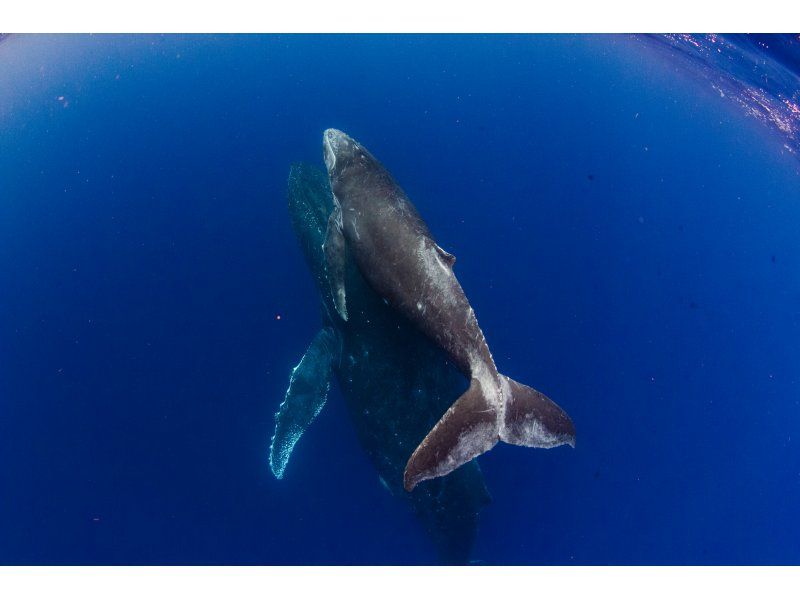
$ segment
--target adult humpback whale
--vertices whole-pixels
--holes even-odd
[[[407,501],[436,545],[441,562],[454,564],[467,562],[473,544],[480,509],[490,501],[478,464],[473,462],[446,477],[435,480],[408,493],[403,490],[403,471],[408,457],[421,439],[466,387],[465,381],[443,352],[401,315],[386,305],[364,280],[352,259],[345,259],[344,271],[348,293],[349,318],[346,322],[337,316],[329,285],[322,246],[329,216],[333,210],[333,200],[326,174],[313,167],[297,164],[291,167],[288,199],[291,221],[320,295],[322,326],[291,376],[289,388],[277,414],[275,431],[270,449],[270,464],[275,477],[282,478],[295,444],[324,405],[331,379],[335,376],[360,441],[387,489],[400,500]]]
[[[421,481],[445,475],[490,449],[499,441],[531,447],[548,448],[564,444],[574,445],[574,426],[567,414],[542,393],[499,374],[472,309],[453,272],[454,257],[437,245],[423,220],[389,172],[360,144],[341,131],[329,129],[323,133],[323,151],[333,195],[334,209],[328,222],[324,248],[333,298],[340,317],[347,321],[349,301],[344,273],[347,256],[351,255],[368,284],[392,307],[404,315],[449,355],[455,365],[470,381],[470,386],[447,411],[410,456],[404,474],[404,487],[410,491]]]

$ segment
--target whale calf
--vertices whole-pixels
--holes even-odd
[[[565,444],[575,447],[574,423],[559,406],[539,391],[499,374],[473,311],[453,271],[455,257],[440,247],[413,205],[385,167],[362,145],[341,131],[328,128],[323,134],[323,154],[333,195],[333,210],[329,218],[323,247],[331,295],[340,318],[347,322],[348,307],[345,265],[350,255],[363,277],[376,293],[440,347],[470,382],[468,389],[455,401],[411,454],[404,471],[404,487],[409,492],[422,481],[443,476],[492,448],[498,441],[530,447],[549,448]]]
[[[323,242],[333,203],[327,173],[313,166],[298,163],[291,167],[288,188],[288,207],[292,225],[319,294],[322,325],[292,373],[286,395],[275,416],[275,429],[269,452],[270,468],[278,479],[288,476],[287,468],[297,444],[323,410],[331,384],[336,381],[360,443],[375,468],[381,484],[396,498],[408,504],[436,548],[441,564],[465,564],[469,560],[478,525],[479,511],[491,501],[480,470],[475,461],[448,476],[423,484],[410,493],[403,490],[403,472],[409,455],[423,437],[467,386],[465,380],[443,352],[404,317],[384,303],[365,281],[351,257],[346,258],[344,268],[350,313],[346,322],[337,315],[330,289],[323,251]]]

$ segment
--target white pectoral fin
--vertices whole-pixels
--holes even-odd
[[[438,254],[445,263],[452,268],[456,260],[456,257],[443,249],[437,244],[435,244],[435,248]]]
[[[325,240],[323,246],[326,261],[327,275],[334,303],[341,318],[346,321],[347,315],[344,278],[345,274],[346,246],[343,231],[341,209],[337,204],[330,216],[328,222]]]
[[[270,468],[277,479],[282,478],[290,456],[296,443],[324,406],[329,388],[333,364],[339,359],[340,345],[339,340],[332,328],[327,327],[319,331],[298,364],[293,370],[285,398],[275,416],[275,432],[272,438],[269,456]]]

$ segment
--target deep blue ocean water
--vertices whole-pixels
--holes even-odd
[[[472,558],[483,564],[800,564],[800,182],[797,39],[616,36],[207,36],[10,36],[0,46],[0,564],[435,564],[434,548],[404,503],[387,493],[359,445],[337,388],[296,449],[282,481],[270,475],[266,451],[290,372],[319,326],[318,296],[289,223],[285,199],[289,165],[299,160],[322,165],[321,131],[336,126],[362,142],[394,173],[443,247],[458,257],[456,269],[502,372],[548,392],[575,420],[578,447],[540,451],[501,445],[478,459],[494,502],[483,510]]]

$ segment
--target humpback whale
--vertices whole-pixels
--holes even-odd
[[[334,207],[328,221],[324,245],[330,291],[339,317],[347,322],[350,310],[348,290],[344,274],[348,256],[354,261],[363,277],[375,292],[443,350],[470,382],[468,389],[455,401],[411,454],[404,472],[404,488],[409,491],[422,481],[446,475],[490,449],[499,441],[528,447],[549,448],[565,444],[574,446],[575,430],[571,419],[559,406],[539,391],[499,374],[473,310],[453,271],[455,257],[439,246],[416,209],[385,167],[362,145],[338,129],[327,129],[323,134],[323,152],[333,196]]]
[[[295,445],[323,409],[332,381],[336,380],[359,440],[377,472],[381,482],[398,500],[405,501],[417,517],[438,551],[439,561],[446,564],[462,564],[468,562],[477,527],[479,512],[490,500],[480,469],[475,461],[445,477],[425,484],[408,493],[403,490],[403,472],[407,459],[420,440],[465,389],[466,381],[443,352],[404,317],[381,300],[366,282],[351,257],[345,256],[343,270],[346,283],[349,318],[345,321],[337,315],[330,287],[323,249],[326,227],[334,206],[326,172],[308,165],[296,164],[291,167],[288,186],[288,206],[293,228],[320,296],[321,327],[291,375],[285,398],[275,416],[275,430],[270,447],[269,460],[273,475],[283,479]]]

